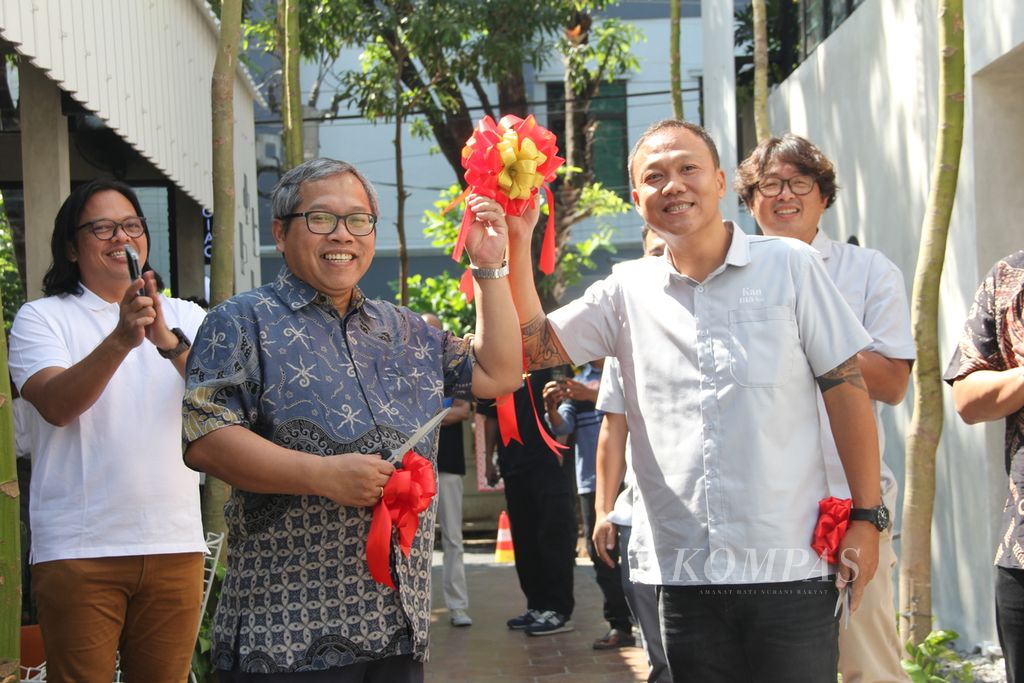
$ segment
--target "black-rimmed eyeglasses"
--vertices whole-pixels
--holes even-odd
[[[76,230],[88,229],[97,239],[105,241],[111,240],[119,228],[130,238],[137,238],[142,236],[145,231],[146,222],[144,217],[130,217],[120,222],[107,219],[101,219],[87,222],[77,227]]]
[[[378,219],[375,214],[359,212],[341,215],[325,211],[306,211],[308,212],[286,214],[277,218],[283,220],[301,217],[305,219],[306,226],[309,231],[315,234],[327,235],[333,233],[339,222],[343,221],[348,232],[354,236],[366,236],[373,232],[376,223]]]
[[[814,187],[816,180],[813,176],[803,175],[799,175],[786,179],[772,177],[764,178],[757,186],[759,192],[766,197],[775,197],[782,193],[784,187],[788,184],[790,190],[794,195],[801,196],[809,194]]]

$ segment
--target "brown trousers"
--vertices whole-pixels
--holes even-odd
[[[875,577],[866,585],[859,609],[851,616],[849,630],[840,625],[839,646],[839,670],[842,674],[844,683],[910,683],[910,679],[900,663],[902,652],[897,633],[896,610],[894,603],[893,580],[897,559],[892,543],[891,530],[881,533],[879,544],[879,561]]]
[[[53,683],[108,683],[113,679],[117,653],[120,649],[122,672],[127,683],[181,683],[187,679],[198,625],[203,586],[203,556],[200,552],[153,555],[60,560],[35,564],[32,568],[33,587],[47,658],[47,677]]]

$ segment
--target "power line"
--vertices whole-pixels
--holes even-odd
[[[588,100],[576,99],[568,100],[560,99],[538,101],[529,103],[532,107],[548,106],[552,104],[563,105],[567,102],[575,103],[580,102],[592,102],[600,100],[627,99],[671,94],[671,90],[653,91],[608,95],[599,95]],[[323,124],[359,119],[367,120],[362,114],[335,115],[327,114],[322,116],[304,117],[302,122],[317,122]],[[257,120],[255,125],[273,125],[283,123],[281,118]],[[481,111],[487,109],[481,105],[467,107],[467,111]],[[426,109],[407,113],[403,116],[413,116],[426,113]],[[700,92],[700,88],[683,88],[681,93]]]

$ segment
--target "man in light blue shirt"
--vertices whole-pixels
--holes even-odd
[[[714,143],[700,126],[670,119],[650,126],[634,147],[628,162],[636,211],[668,245],[664,257],[622,263],[580,298],[545,317],[529,276],[533,212],[509,221],[513,294],[523,329],[525,354],[531,367],[615,355],[622,369],[626,414],[641,505],[634,510],[633,546],[648,550],[636,556],[634,580],[658,586],[664,645],[673,677],[703,681],[761,681],[832,680],[836,679],[838,623],[834,610],[840,590],[850,590],[854,609],[877,564],[879,526],[885,517],[879,492],[878,447],[871,408],[855,355],[870,342],[811,248],[793,240],[748,236],[720,216],[719,204],[726,187]],[[831,566],[810,549],[820,499],[829,495],[816,408],[819,391],[823,395],[857,515],[837,550],[843,563]]]

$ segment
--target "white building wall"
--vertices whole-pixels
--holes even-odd
[[[72,97],[99,117],[200,205],[212,208],[211,80],[217,49],[217,22],[203,0],[0,0],[0,35]],[[243,188],[250,187],[251,205],[255,207],[255,168],[252,103],[260,97],[246,72],[239,66],[235,89],[237,208],[242,241],[251,246],[258,239],[255,213],[242,206]],[[238,259],[239,286],[259,279],[258,259],[250,258],[244,272]]]
[[[836,239],[857,235],[862,245],[880,249],[900,267],[911,289],[935,149],[938,76],[936,1],[870,0],[859,7],[770,97],[772,133],[794,132],[812,139],[835,162],[840,190],[836,205],[826,213],[822,226]],[[985,3],[966,3],[967,111],[959,179],[941,288],[940,330],[942,359],[950,358],[978,282],[996,258],[1024,246],[1014,222],[1024,208],[1024,194],[1014,187],[1024,171],[1024,130],[1019,113],[1024,110],[1024,9],[1017,0],[993,0]],[[933,531],[933,596],[936,628],[953,628],[965,636],[960,646],[995,640],[991,561],[996,544],[998,518],[1005,496],[1001,423],[968,428],[954,412],[950,392],[945,393],[945,427],[937,458],[936,504]],[[886,410],[888,460],[903,483],[903,442],[912,409],[910,397],[900,407]]]

